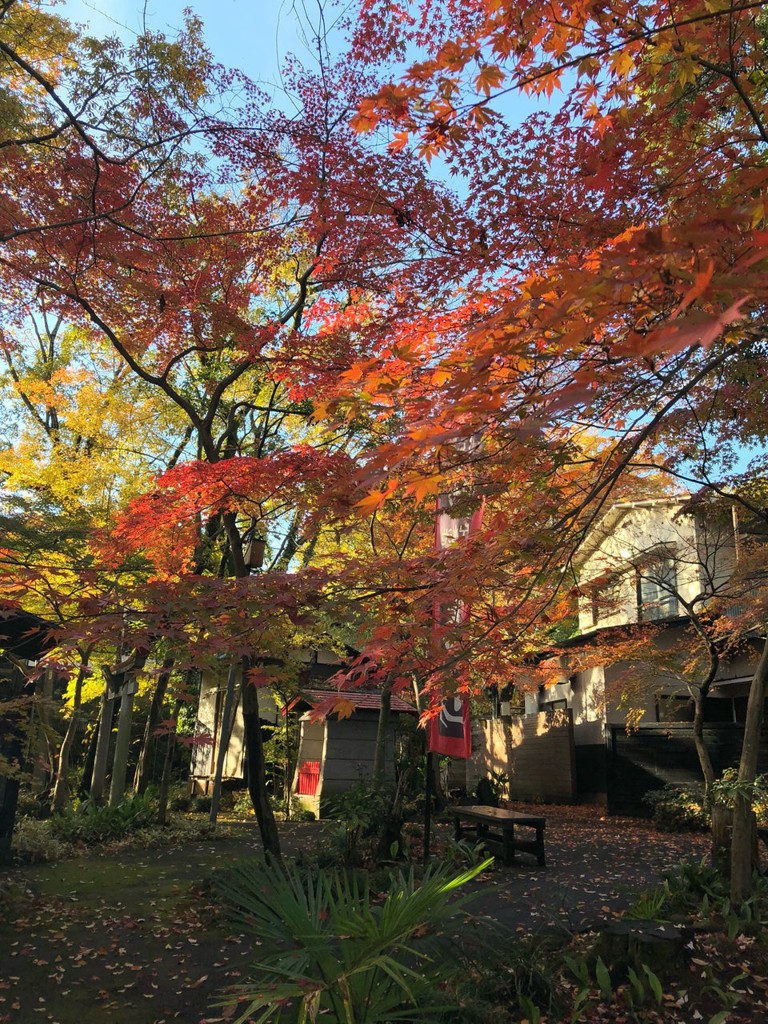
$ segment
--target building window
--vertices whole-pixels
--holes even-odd
[[[689,696],[673,695],[659,695],[656,699],[656,720],[660,723],[670,723],[674,722],[689,723],[693,722],[694,716],[694,702]]]
[[[567,699],[557,699],[555,700],[546,700],[541,702],[540,706],[540,710],[545,712],[552,713],[558,711],[563,711],[567,709]]]
[[[677,585],[677,573],[674,558],[660,558],[637,570],[637,595],[638,621],[649,621],[672,617],[678,614]]]

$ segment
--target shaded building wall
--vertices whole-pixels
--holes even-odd
[[[628,733],[623,728],[611,727],[608,739],[607,759],[608,809],[610,813],[649,817],[652,811],[643,799],[645,795],[670,783],[679,785],[702,784],[702,775],[690,725],[686,723],[664,723],[653,725],[641,725],[636,732]],[[704,738],[717,773],[738,764],[743,738],[743,728],[740,724],[723,723],[704,729]],[[759,772],[768,771],[768,730],[764,724],[761,734],[759,757]]]
[[[326,753],[327,731],[327,721],[313,721],[307,716],[301,719],[299,743],[295,771],[291,789],[291,796],[304,808],[311,811],[319,818],[322,777]],[[319,762],[320,772],[317,789],[314,794],[299,794],[299,776],[303,764],[308,761]]]
[[[509,779],[509,798],[516,801],[565,803],[574,802],[576,794],[576,774],[572,716],[570,710],[516,717],[510,720],[499,719],[481,721],[478,736],[482,741],[473,752],[470,769],[475,787],[477,778],[489,774],[491,769],[507,772]]]
[[[371,780],[374,762],[379,712],[374,710],[357,709],[350,717],[342,720],[328,719],[326,725],[328,734],[325,763],[323,768],[321,785],[325,796],[346,791],[362,781]],[[394,722],[390,722],[385,751],[385,772],[392,775],[394,760]]]

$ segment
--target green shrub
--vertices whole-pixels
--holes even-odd
[[[51,813],[49,801],[44,801],[27,793],[23,793],[18,799],[16,811],[18,817],[41,819],[50,817]]]
[[[284,797],[278,797],[273,793],[269,795],[269,802],[272,809],[276,815],[286,817],[288,813],[288,804]],[[246,792],[249,802],[249,804],[252,808],[252,803],[250,800],[250,795]]]
[[[477,933],[472,936],[468,951],[460,952],[455,945],[445,955],[460,958],[461,966],[453,975],[449,988],[458,1008],[445,1014],[445,1024],[480,1024],[528,1021],[532,1023],[545,1020],[562,1021],[567,1001],[561,990],[562,951],[565,936],[541,935],[511,939],[499,929],[489,928],[488,921],[483,921]]]
[[[155,814],[155,803],[150,793],[126,798],[114,807],[106,806],[98,806],[88,801],[80,805],[77,811],[55,816],[50,819],[51,831],[54,837],[64,842],[94,844],[121,837],[150,824]]]
[[[212,805],[212,796],[201,795],[192,799],[191,808],[194,813],[209,813]]]
[[[232,810],[235,815],[242,816],[249,816],[253,814],[253,804],[249,793],[247,789],[240,789],[234,795]]]
[[[382,823],[386,816],[388,803],[384,794],[371,792],[368,784],[362,782],[345,792],[328,799],[323,808],[323,817],[336,819],[337,825],[326,830],[326,845],[335,852],[335,863],[347,867],[359,866],[373,862],[377,857]]]
[[[178,795],[171,798],[169,805],[171,811],[180,812],[187,812],[190,810],[192,803],[192,798],[188,795]]]
[[[40,820],[23,818],[18,819],[14,833],[13,847],[16,860],[26,863],[49,862],[77,854],[82,844],[94,845],[102,844],[110,848],[141,848],[166,846],[178,843],[227,838],[224,833],[216,831],[206,819],[183,817],[172,818],[166,826],[160,826],[144,819],[144,815],[135,814],[129,827],[120,828],[113,825],[108,829],[104,828],[104,816],[85,809],[83,816],[86,820],[73,821],[75,815]],[[64,839],[65,834],[72,838]]]
[[[643,802],[652,809],[653,820],[659,830],[669,832],[692,831],[707,831],[710,827],[710,815],[704,799],[704,785],[692,784],[684,787],[674,784],[668,784],[662,789],[646,794],[643,798]]]
[[[738,769],[730,768],[724,771],[720,779],[713,784],[712,791],[713,802],[732,808],[735,795],[740,794],[750,800],[759,826],[764,827],[768,824],[768,775],[758,775],[752,783],[740,784],[738,780]]]
[[[41,820],[36,818],[20,817],[16,822],[13,835],[13,850],[15,858],[24,863],[43,863],[60,859],[68,855],[71,851],[71,844],[63,840],[52,832],[52,819]]]
[[[294,797],[291,801],[290,808],[290,820],[299,822],[316,821],[316,816],[315,812],[309,809]]]
[[[482,841],[471,843],[465,840],[450,840],[445,844],[439,855],[442,862],[451,868],[470,867],[488,859],[488,853],[487,849]]]
[[[509,777],[507,772],[491,769],[489,775],[480,779],[477,784],[476,791],[477,800],[481,804],[498,807],[508,791]]]
[[[626,918],[645,920],[665,920],[682,917],[696,917],[700,915],[719,914],[729,897],[729,882],[706,858],[699,861],[683,861],[673,870],[666,873],[662,882],[644,891],[635,901],[627,912]]]

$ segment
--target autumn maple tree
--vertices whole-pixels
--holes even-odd
[[[502,451],[508,481],[531,466],[532,447],[539,439],[553,461],[572,462],[566,443],[585,430],[599,430],[608,441],[580,482],[547,519],[516,523],[507,545],[541,545],[542,523],[556,533],[562,555],[574,550],[628,468],[646,463],[710,487],[729,488],[735,481],[740,448],[758,446],[749,474],[762,472],[764,379],[758,369],[765,355],[765,33],[759,3],[539,3],[383,4],[363,3],[356,44],[384,51],[403,71],[359,105],[355,123],[363,133],[383,124],[391,126],[391,148],[441,159],[467,180],[477,227],[475,285],[452,318],[458,340],[405,325],[401,336],[423,339],[424,346],[406,366],[397,357],[397,340],[368,367],[363,390],[397,393],[405,417],[419,426],[406,435],[412,456],[433,468],[442,437],[482,430],[486,439],[476,468],[481,481]],[[754,777],[754,720],[766,689],[762,662],[753,689],[741,775],[745,785]],[[747,806],[738,809],[733,882],[737,898],[747,890],[749,844],[741,841]],[[518,126],[505,119],[505,101],[519,92],[540,102]],[[382,471],[403,465],[403,448],[389,461],[379,452]],[[532,571],[541,580],[544,564],[531,560]],[[413,371],[420,353],[430,369]]]
[[[67,380],[67,369],[45,354],[35,382],[23,354],[30,333],[60,322],[95,353],[107,345],[138,395],[154,394],[154,409],[177,433],[158,461],[167,468],[138,496],[150,452],[144,445],[139,475],[116,489],[117,506],[89,542],[104,573],[143,558],[143,569],[132,590],[81,605],[81,623],[71,625],[70,636],[91,644],[120,643],[134,653],[109,670],[117,679],[161,642],[179,671],[222,654],[257,683],[259,657],[282,651],[289,635],[321,601],[331,562],[326,537],[360,527],[352,511],[367,495],[355,458],[383,432],[360,423],[322,428],[324,395],[412,303],[435,310],[445,303],[473,230],[457,200],[428,181],[423,164],[369,146],[348,124],[369,80],[351,60],[332,65],[320,40],[317,72],[288,68],[301,118],[271,107],[265,96],[242,76],[227,76],[211,65],[193,21],[177,42],[148,33],[131,48],[85,40],[33,4],[7,3],[2,50],[11,91],[19,101],[4,151],[7,188],[3,201],[2,267],[7,299],[5,349],[10,380],[38,428],[56,449],[66,441],[50,399],[57,386],[82,396],[84,381]],[[277,854],[279,844],[264,785],[256,685],[243,689],[250,785],[266,848]],[[81,431],[71,410],[68,439],[84,457],[82,488],[97,484],[87,459],[104,440],[98,416]],[[267,542],[268,571],[250,577],[245,550],[255,536]],[[234,98],[226,120],[211,113],[213,96],[230,88]],[[46,488],[48,483],[29,474],[7,479],[10,487]],[[308,555],[325,549],[325,565],[308,566]],[[52,44],[37,49],[30,24]]]
[[[321,38],[314,71],[290,60],[286,73],[299,113],[286,115],[246,79],[213,67],[194,21],[176,42],[148,33],[131,48],[86,41],[37,5],[8,0],[1,9],[5,102],[0,237],[7,330],[28,330],[28,315],[62,317],[88,344],[109,346],[135,381],[156,395],[170,421],[184,422],[174,463],[126,506],[99,549],[106,565],[141,556],[148,570],[132,598],[131,639],[138,646],[169,636],[183,662],[223,652],[230,660],[259,658],[324,607],[331,619],[352,618],[375,677],[440,693],[504,680],[572,610],[572,558],[604,508],[652,469],[718,489],[742,482],[735,454],[765,437],[765,45],[760,4],[711,1],[542,3],[472,0],[412,4],[365,0],[350,24],[350,53],[333,63]],[[439,494],[462,516],[484,503],[482,530],[444,552],[433,550],[430,523]],[[267,541],[269,570],[250,577],[244,554],[255,534]],[[90,617],[84,636],[119,628],[125,606]],[[279,847],[262,785],[254,795],[267,848]],[[259,761],[257,688],[251,687],[253,759]],[[430,178],[430,162],[455,176],[455,191]],[[534,108],[522,118],[509,112],[510,98],[523,94]],[[443,605],[464,609],[444,625],[434,611]],[[744,863],[734,873],[736,894],[745,892]],[[755,682],[755,710],[761,705],[766,671]]]

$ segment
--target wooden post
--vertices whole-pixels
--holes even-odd
[[[125,792],[128,756],[130,744],[133,708],[133,700],[137,687],[135,678],[128,676],[120,692],[121,699],[110,789],[109,800],[109,805],[113,807],[117,806],[123,798]]]
[[[53,774],[52,753],[49,740],[50,718],[50,712],[53,694],[53,671],[46,668],[41,677],[36,706],[37,729],[35,739],[35,754],[33,766],[32,791],[37,796],[41,796],[48,791]]]
[[[105,785],[114,710],[115,695],[112,690],[110,678],[106,676],[100,711],[97,739],[90,790],[90,797],[98,803],[103,799]]]
[[[136,795],[144,793],[151,780],[152,772],[152,766],[150,762],[150,749],[155,747],[154,733],[161,718],[163,705],[170,680],[174,661],[173,657],[166,657],[163,662],[154,691],[149,713],[146,720],[143,738],[134,779],[133,790]]]
[[[177,700],[173,713],[173,728],[168,732],[164,757],[158,802],[158,811],[157,818],[158,824],[162,826],[166,825],[171,772],[172,768],[176,737],[178,726],[178,718],[181,707],[181,701]]]
[[[425,761],[425,799],[424,822],[423,861],[426,863],[430,855],[431,823],[431,813],[433,782],[433,753],[427,750]]]

